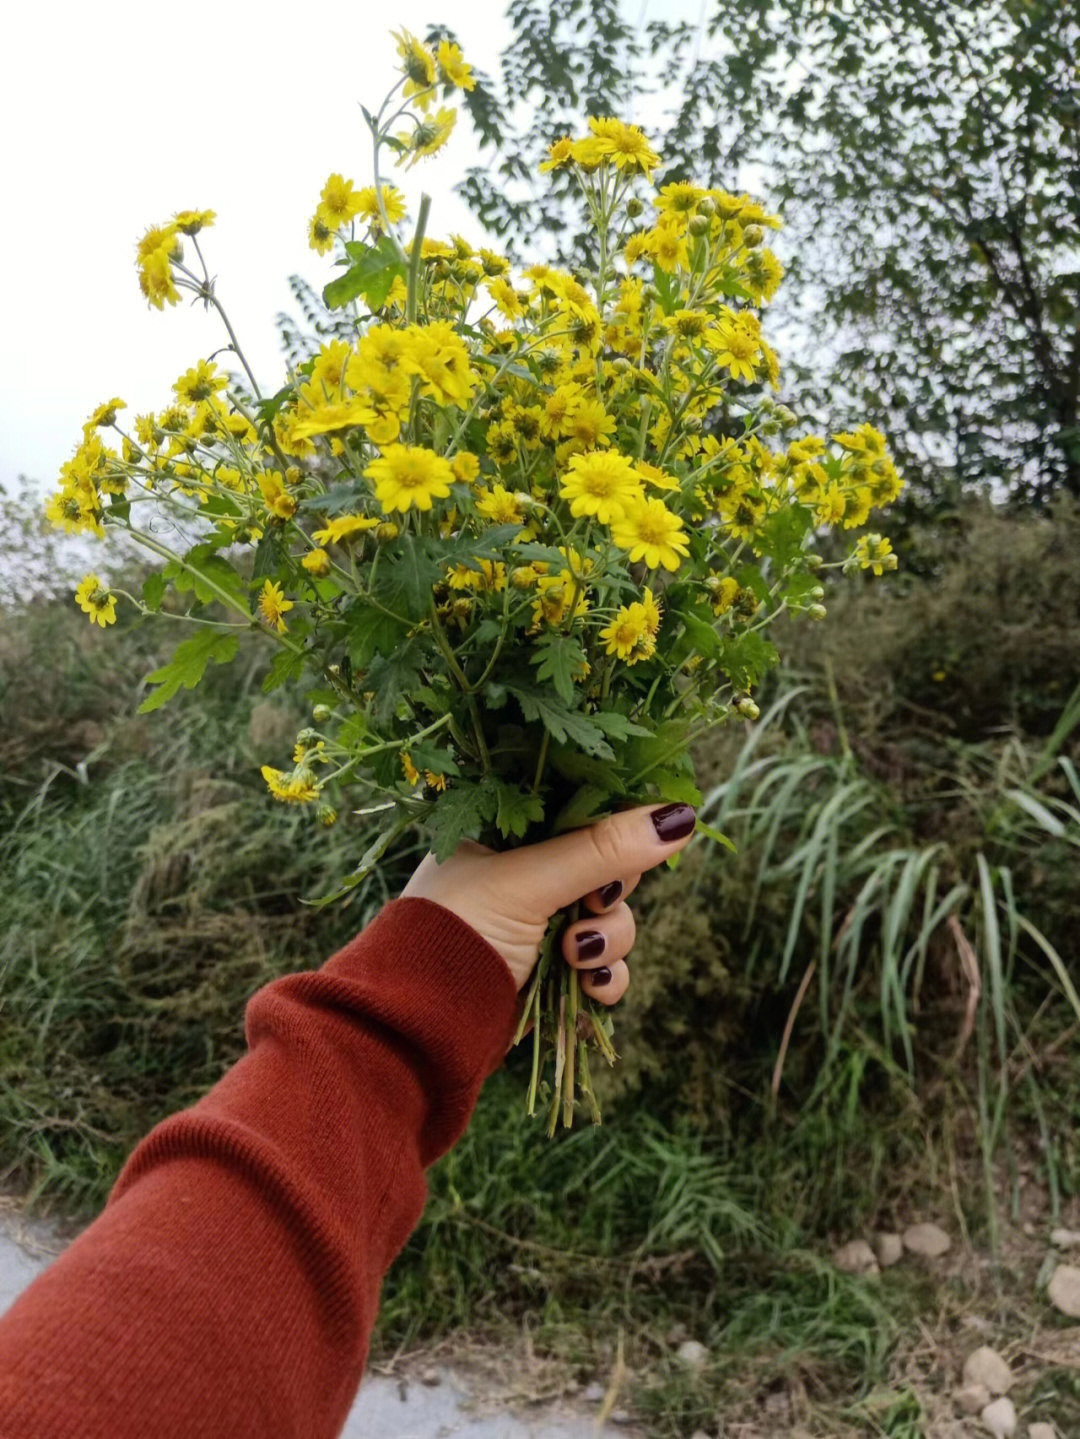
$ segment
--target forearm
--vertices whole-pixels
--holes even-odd
[[[289,976],[258,992],[246,1009],[248,1053],[201,1102],[159,1125],[133,1152],[99,1220],[20,1298],[0,1327],[0,1433],[7,1439],[116,1439],[153,1432],[181,1436],[330,1436],[338,1434],[359,1383],[384,1273],[420,1217],[426,1193],[423,1170],[462,1134],[484,1078],[499,1064],[511,1037],[516,1009],[514,982],[501,958],[461,920],[425,900],[404,900],[387,907],[369,929],[319,971]]]

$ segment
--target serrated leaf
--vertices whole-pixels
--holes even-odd
[[[441,863],[452,855],[463,839],[477,839],[483,826],[483,810],[486,801],[478,785],[465,781],[457,781],[445,791],[439,794],[433,806],[429,821],[432,848],[436,861]]]
[[[702,802],[702,795],[695,783],[692,775],[674,768],[656,767],[645,778],[645,782],[656,789],[660,797],[666,801],[683,803],[696,806]]]
[[[305,666],[305,655],[283,647],[275,656],[262,685],[263,692],[268,693],[282,685],[300,678]]]
[[[485,780],[485,785],[493,788],[496,796],[495,823],[503,837],[523,837],[531,824],[538,823],[543,819],[544,805],[541,796],[522,790],[519,786],[489,774]]]
[[[603,810],[609,809],[612,796],[608,790],[600,786],[592,784],[584,784],[579,788],[571,799],[556,815],[553,825],[553,832],[557,834],[594,822]]]
[[[531,663],[538,665],[537,678],[551,680],[558,694],[568,706],[572,706],[576,695],[574,679],[583,673],[587,663],[585,653],[579,640],[575,636],[549,631],[539,637],[531,657]]]
[[[618,712],[598,710],[590,716],[604,731],[608,737],[617,740],[623,740],[639,736],[650,737],[654,731],[632,721],[627,717]]]
[[[543,691],[508,684],[507,690],[517,698],[527,723],[538,719],[557,744],[572,743],[587,753],[603,759],[614,760],[614,753],[604,738],[603,732],[591,717],[559,704]]]
[[[375,656],[391,654],[402,641],[408,630],[408,623],[397,620],[358,599],[348,611],[346,618],[349,658],[354,669],[359,672],[366,670]]]
[[[396,646],[390,654],[375,658],[368,668],[365,686],[375,692],[374,711],[377,724],[384,725],[394,718],[399,702],[417,682],[424,662],[426,647],[414,639]]]
[[[384,304],[395,279],[405,277],[406,267],[399,257],[397,248],[389,236],[383,236],[375,246],[364,246],[349,241],[346,248],[353,263],[345,273],[327,284],[323,290],[323,301],[330,310],[340,308],[361,296],[365,298],[371,311],[377,310]]]
[[[321,494],[309,496],[299,501],[297,508],[303,511],[314,511],[320,514],[333,515],[351,511],[356,508],[359,499],[371,493],[357,481],[350,481],[332,487]]]
[[[177,593],[193,592],[200,604],[222,603],[221,590],[239,610],[246,612],[248,608],[244,582],[237,572],[216,550],[214,546],[204,543],[194,547],[179,561],[174,561],[165,567],[164,576],[171,579]]]
[[[179,688],[193,689],[202,679],[209,662],[226,663],[234,658],[237,647],[236,636],[208,628],[200,631],[179,645],[170,662],[147,676],[147,682],[159,686],[139,706],[138,713],[146,713],[158,709],[176,694]]]
[[[404,619],[417,621],[427,616],[431,607],[433,586],[443,578],[443,548],[437,541],[410,537],[405,544],[382,551],[372,591],[385,607]]]
[[[288,550],[282,530],[274,526],[264,532],[257,545],[255,552],[252,571],[252,581],[261,581],[268,578],[275,579],[288,558]]]
[[[167,585],[166,577],[162,573],[158,572],[149,576],[144,583],[142,591],[143,603],[152,611],[156,612],[160,607]]]
[[[755,631],[748,631],[741,634],[733,635],[722,641],[719,656],[719,665],[729,677],[736,690],[747,690],[757,683],[778,658],[776,648]]]

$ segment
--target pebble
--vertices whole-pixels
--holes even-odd
[[[848,1274],[873,1276],[879,1274],[879,1265],[874,1253],[869,1244],[864,1239],[855,1239],[846,1243],[835,1251],[833,1258],[837,1268]]]
[[[991,1395],[988,1389],[980,1383],[966,1385],[954,1393],[954,1400],[961,1411],[968,1414],[977,1414],[991,1401]]]
[[[1070,1265],[1062,1264],[1057,1266],[1049,1283],[1047,1293],[1052,1304],[1061,1312],[1071,1317],[1080,1318],[1080,1268]]]
[[[1058,1439],[1057,1432],[1053,1424],[1045,1422],[1035,1422],[1028,1425],[1028,1439]]]
[[[951,1240],[948,1234],[935,1223],[919,1223],[909,1227],[902,1236],[904,1247],[914,1254],[929,1258],[935,1258],[945,1253],[951,1246]]]
[[[1080,1231],[1063,1228],[1056,1228],[1051,1231],[1050,1241],[1055,1247],[1064,1248],[1080,1247]]]
[[[593,1403],[600,1403],[604,1398],[606,1393],[606,1389],[604,1385],[597,1381],[593,1381],[586,1388],[583,1393],[582,1397],[585,1401]]]
[[[703,1430],[698,1429],[692,1434],[691,1439],[711,1439],[711,1436],[709,1435]]]
[[[903,1243],[901,1237],[894,1233],[879,1233],[875,1236],[874,1245],[874,1251],[878,1263],[881,1268],[887,1268],[899,1262],[903,1255]]]
[[[697,1372],[703,1369],[708,1362],[709,1354],[705,1346],[696,1340],[688,1339],[679,1346],[676,1355],[677,1359],[685,1368]]]
[[[983,1345],[974,1350],[968,1357],[963,1366],[963,1378],[965,1385],[983,1385],[991,1396],[1006,1394],[1014,1381],[1011,1370],[1005,1359],[992,1347]]]
[[[1011,1400],[1006,1397],[1002,1397],[995,1400],[981,1411],[980,1420],[990,1433],[1003,1439],[1014,1434],[1017,1424],[1016,1410]]]

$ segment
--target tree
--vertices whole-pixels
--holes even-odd
[[[613,112],[632,119],[671,98],[657,143],[670,165],[664,179],[686,174],[734,190],[760,176],[767,203],[786,218],[789,275],[776,303],[778,321],[798,344],[798,360],[785,379],[792,401],[827,418],[860,411],[889,432],[908,468],[934,494],[985,480],[1021,499],[1042,500],[1061,487],[1080,496],[1080,13],[1060,0],[992,0],[962,5],[946,0],[713,0],[703,34],[691,23],[652,22],[638,35],[612,0],[511,0],[514,40],[503,57],[500,85],[484,82],[472,98],[481,137],[499,147],[497,165],[472,170],[464,188],[476,211],[512,246],[546,232],[565,254],[572,246],[564,191],[539,184],[535,167],[548,143],[593,115]]]

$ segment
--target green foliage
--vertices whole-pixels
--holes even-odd
[[[170,661],[147,676],[147,682],[158,686],[139,706],[139,713],[146,713],[157,709],[175,695],[181,687],[191,690],[201,681],[209,663],[222,664],[230,662],[236,656],[237,640],[234,635],[222,634],[219,630],[204,629],[179,644]]]
[[[339,309],[361,296],[366,300],[370,310],[375,311],[382,307],[396,278],[405,278],[406,268],[393,241],[384,235],[375,245],[366,245],[356,242],[346,242],[345,250],[352,263],[344,273],[323,288],[323,302],[329,310]]]

